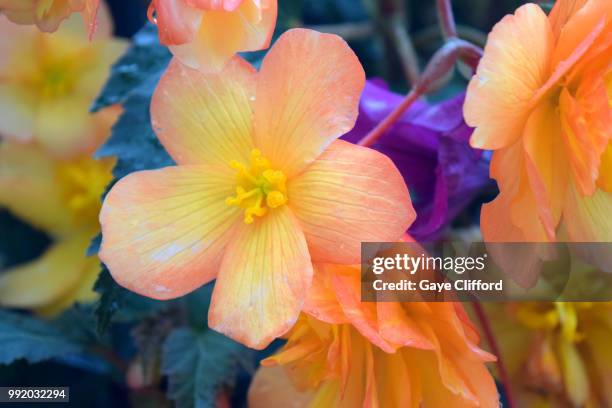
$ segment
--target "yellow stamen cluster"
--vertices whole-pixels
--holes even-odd
[[[250,163],[249,167],[235,160],[233,160],[229,163],[230,167],[237,171],[237,179],[236,196],[226,198],[226,204],[230,206],[238,206],[244,209],[244,223],[249,224],[254,223],[254,217],[261,217],[267,214],[269,208],[277,208],[287,203],[286,176],[282,171],[272,169],[269,160],[267,160],[257,148],[251,151]]]
[[[558,330],[563,335],[566,340],[573,342],[580,341],[584,335],[578,329],[578,313],[582,310],[591,307],[591,304],[587,302],[579,303],[566,303],[554,302],[556,303],[528,304],[521,305],[517,308],[516,315],[519,321],[528,328],[535,330],[553,331]]]
[[[114,160],[105,159],[103,160],[95,160],[88,157],[78,159],[65,162],[61,162],[57,165],[55,174],[62,189],[62,196],[67,208],[72,212],[73,216],[80,224],[95,223],[101,205],[100,198],[106,187],[112,179],[112,175],[111,170],[114,164]]]

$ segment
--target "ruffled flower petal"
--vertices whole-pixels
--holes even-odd
[[[538,5],[527,4],[517,9],[514,15],[507,16],[496,25],[489,36],[483,57],[479,64],[477,72],[470,82],[464,107],[464,115],[468,124],[476,128],[471,139],[472,146],[477,148],[496,149],[508,146],[522,135],[524,124],[529,113],[531,99],[535,93],[545,82],[550,70],[550,60],[554,45],[553,35],[546,15]]]

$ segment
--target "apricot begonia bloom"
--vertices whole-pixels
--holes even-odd
[[[252,408],[265,407],[272,400],[279,401],[280,406],[315,407],[497,407],[499,399],[494,380],[484,364],[495,359],[477,346],[479,338],[461,305],[457,303],[382,302],[374,303],[360,302],[360,266],[315,265],[314,283],[306,303],[305,312],[288,336],[288,342],[279,353],[263,361],[249,392],[249,401]],[[284,366],[285,372],[279,371],[275,365]],[[289,376],[292,384],[284,380],[282,376]]]
[[[332,262],[358,262],[360,241],[388,241],[401,236],[414,217],[406,185],[391,160],[376,151],[336,139],[353,127],[365,76],[357,57],[340,37],[297,28],[283,34],[268,53],[259,72],[236,56],[220,74],[206,74],[187,67],[174,59],[158,84],[151,106],[152,122],[158,138],[179,166],[134,173],[119,181],[107,195],[100,216],[103,234],[100,257],[120,284],[145,296],[161,299],[180,297],[217,277],[209,315],[209,326],[249,346],[260,348],[288,330],[296,321],[312,277],[312,260]]]
[[[173,54],[189,67],[206,72],[219,72],[237,52],[264,50],[269,46],[274,30],[277,14],[277,0],[152,0],[149,10],[149,19],[158,25],[160,41],[170,49]]]
[[[89,38],[91,39],[97,27],[96,19],[101,0],[0,0],[0,14],[6,15],[9,20],[15,23],[23,25],[31,25],[35,24],[39,29],[45,32],[53,32],[57,30],[61,22],[75,12],[81,12],[87,29]]]
[[[3,142],[0,146],[0,207],[7,208],[16,216],[50,235],[54,241],[40,258],[6,269],[0,276],[0,304],[4,306],[31,309],[42,315],[55,315],[76,302],[91,302],[97,298],[93,286],[100,270],[96,256],[86,257],[86,251],[93,237],[99,230],[97,218],[100,207],[100,196],[112,178],[111,171],[115,161],[111,159],[95,160],[86,155],[68,160],[54,160],[37,146]]]
[[[564,239],[581,242],[612,242],[612,95],[612,3],[608,0],[558,0],[548,17],[536,4],[526,4],[496,25],[491,33],[477,72],[469,84],[464,110],[467,123],[477,128],[470,141],[474,147],[494,150],[490,172],[498,183],[500,194],[494,201],[482,207],[481,225],[485,239],[501,241],[546,241]]]

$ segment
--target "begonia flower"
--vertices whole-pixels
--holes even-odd
[[[151,110],[154,132],[178,166],[130,174],[115,185],[105,199],[100,216],[103,233],[100,257],[119,284],[140,294],[157,299],[177,298],[217,278],[209,314],[209,326],[251,347],[262,348],[292,327],[298,316],[312,278],[312,261],[358,263],[360,242],[397,240],[414,218],[407,187],[391,160],[374,150],[335,140],[354,126],[365,74],[356,56],[340,37],[296,28],[282,35],[267,55],[259,72],[239,57],[235,57],[220,74],[206,74],[190,68],[173,59],[153,95]]]
[[[371,147],[389,156],[393,161],[410,187],[417,218],[410,228],[409,232],[411,236],[420,241],[436,239],[454,218],[473,201],[477,194],[493,187],[488,175],[488,160],[483,156],[481,151],[470,147],[468,142],[473,130],[464,123],[462,110],[464,95],[458,95],[445,101],[435,104],[418,101]],[[361,98],[359,115],[354,129],[341,139],[357,142],[394,110],[402,101],[402,96],[388,90],[384,84],[377,80],[367,82]]]
[[[97,27],[97,15],[100,4],[100,0],[0,0],[0,14],[6,15],[9,20],[15,23],[23,25],[35,25],[41,30],[45,32],[52,32],[56,31],[61,23],[72,14],[76,12],[81,12],[90,39],[91,39]]]
[[[36,143],[55,157],[66,158],[78,156],[91,151],[107,136],[116,116],[116,109],[106,109],[92,115],[88,109],[108,75],[110,67],[128,45],[125,41],[112,38],[110,16],[101,8],[99,34],[91,43],[84,37],[85,27],[77,16],[72,16],[53,34],[41,33],[33,27],[15,25],[0,15],[0,52],[3,56],[0,65],[0,138],[20,143]]]
[[[540,242],[562,240],[581,242],[612,242],[612,75],[612,2],[605,0],[558,0],[548,16],[537,4],[526,4],[497,24],[489,36],[482,60],[468,88],[464,110],[467,123],[476,128],[470,142],[474,147],[494,150],[491,166],[491,176],[497,180],[500,193],[496,199],[482,207],[481,223],[484,239],[491,241],[523,241]]]
[[[277,0],[152,0],[149,10],[149,19],[158,25],[160,40],[182,63],[205,72],[219,72],[237,52],[255,51],[268,48],[273,34],[277,15]]]
[[[115,160],[107,159],[97,161],[85,155],[67,160],[54,159],[37,146],[3,142],[0,146],[0,205],[22,220],[47,233],[53,240],[51,246],[37,259],[10,268],[0,273],[0,304],[7,307],[31,309],[42,315],[55,315],[77,302],[92,302],[97,298],[93,285],[100,271],[99,262],[96,256],[85,256],[92,238],[99,230],[97,218],[101,205],[100,197],[112,178],[111,170]]]
[[[313,285],[306,303],[305,312],[288,336],[288,341],[278,353],[262,362],[263,367],[256,374],[249,392],[250,407],[264,407],[266,401],[293,401],[295,407],[494,407],[499,405],[499,398],[494,381],[485,364],[496,359],[478,347],[479,336],[459,303],[385,302],[361,302],[360,266],[317,265]],[[274,366],[284,367],[282,371]]]

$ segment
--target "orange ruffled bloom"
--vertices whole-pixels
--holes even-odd
[[[365,76],[357,57],[340,37],[297,28],[283,34],[268,53],[259,72],[239,57],[235,57],[220,74],[206,74],[189,68],[174,59],[160,81],[152,100],[151,112],[154,131],[178,166],[134,173],[119,181],[107,195],[100,216],[103,234],[100,256],[120,285],[146,296],[161,299],[177,298],[217,278],[208,319],[211,327],[249,346],[260,349],[294,325],[312,279],[312,261],[358,263],[360,242],[393,240],[402,235],[415,216],[404,180],[389,158],[375,151],[336,139],[354,126]]]
[[[13,142],[38,144],[47,152],[57,157],[68,158],[91,152],[109,133],[117,113],[116,108],[106,109],[92,116],[88,109],[107,77],[111,65],[127,46],[126,42],[111,38],[112,28],[110,17],[103,7],[100,14],[100,29],[94,41],[88,42],[84,36],[85,26],[76,15],[69,18],[58,31],[52,34],[41,33],[33,27],[19,26],[0,16],[0,106],[0,137]]]
[[[263,361],[249,392],[250,408],[267,407],[274,400],[278,406],[312,407],[499,407],[499,399],[494,380],[484,364],[495,358],[477,347],[480,338],[459,303],[400,303],[394,302],[362,303],[360,297],[360,271],[358,266],[315,265],[315,279],[304,310],[310,315],[303,315],[289,335],[287,343],[278,354]],[[275,365],[285,366],[285,373],[277,369]],[[285,376],[289,376],[291,383],[287,383]]]
[[[609,345],[612,334],[612,303],[582,303],[524,303],[490,307],[489,311],[499,340],[502,354],[512,377],[514,386],[513,390],[521,407],[612,407],[612,356]]]
[[[81,12],[87,29],[89,38],[91,39],[97,27],[96,19],[101,0],[0,0],[0,14],[6,15],[9,20],[15,23],[25,25],[30,25],[34,24],[41,30],[45,32],[53,32],[57,30],[61,22],[75,12]]]
[[[153,0],[149,8],[149,18],[158,25],[160,41],[169,47],[173,54],[189,67],[206,72],[219,72],[237,52],[264,50],[269,46],[275,26],[277,14],[277,0]]]
[[[482,207],[481,225],[485,239],[492,241],[542,241],[568,239],[579,242],[612,242],[612,49],[612,2],[608,0],[558,0],[548,17],[536,4],[524,5],[496,25],[491,33],[477,72],[469,84],[464,110],[467,123],[477,128],[470,141],[474,147],[494,150],[490,173],[498,182],[500,194],[494,201]]]

